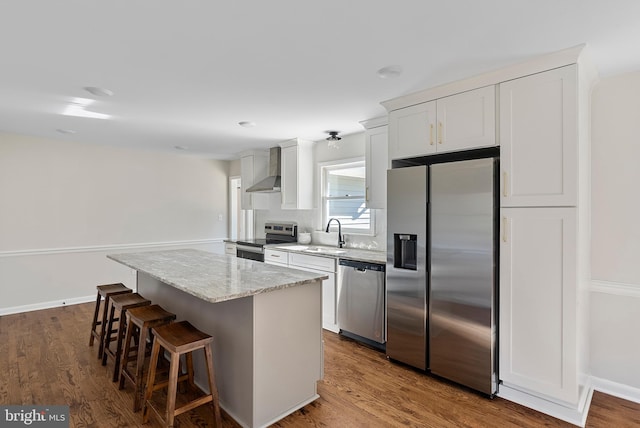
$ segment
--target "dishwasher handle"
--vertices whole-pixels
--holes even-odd
[[[364,272],[368,270],[380,272],[385,272],[386,266],[383,264],[368,262],[359,261],[346,259],[339,259],[339,265],[341,266],[352,267],[360,272]]]

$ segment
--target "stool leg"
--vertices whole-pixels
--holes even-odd
[[[134,412],[139,411],[141,406],[141,399],[143,392],[143,374],[144,362],[146,351],[146,341],[149,328],[142,327],[140,328],[138,349],[135,377],[136,385],[135,383],[134,400]]]
[[[102,345],[101,346],[101,350],[102,364],[104,367],[107,363],[107,355],[104,348],[108,348],[111,341],[111,337],[113,326],[115,309],[112,304],[109,310],[109,315],[108,319],[109,319],[107,327],[105,332],[104,325],[103,323],[103,338],[101,341]],[[106,318],[106,314],[103,318],[104,319]]]
[[[152,348],[149,370],[144,396],[142,409],[143,411],[143,424],[146,424],[148,422],[149,412],[149,405],[147,403],[151,398],[155,381],[156,369],[160,348],[158,341],[154,341]]]
[[[178,379],[179,358],[179,354],[175,354],[171,354],[170,368],[168,382],[167,402],[166,409],[166,422],[168,427],[173,427],[174,425],[175,414],[176,394]]]
[[[90,336],[89,346],[93,346],[94,340],[94,332],[96,332],[98,314],[99,314],[100,305],[101,301],[101,297],[100,293],[97,293],[97,297],[92,324],[92,328]]]
[[[222,427],[221,418],[221,413],[219,405],[219,398],[218,391],[216,385],[215,374],[213,366],[213,360],[212,353],[210,345],[204,346],[206,364],[207,368],[209,385],[210,392],[212,395],[212,405],[216,422],[216,427]]]
[[[103,358],[105,338],[105,334],[107,326],[107,322],[109,309],[110,299],[108,294],[104,300],[103,312],[101,324],[100,341],[98,352],[98,359]]]
[[[121,359],[120,370],[120,375],[119,390],[122,390],[124,388],[125,378],[124,374],[128,361],[128,356],[132,347],[130,346],[134,327],[133,323],[129,322],[127,325],[126,333],[123,346],[123,358]]]
[[[187,368],[187,372],[189,385],[193,388],[197,387],[196,386],[194,380],[194,376],[193,361],[192,352],[188,352],[185,356]]]
[[[128,328],[125,317],[126,312],[123,308],[119,315],[120,322],[118,328],[114,362],[114,371],[112,381],[114,382],[118,381],[119,377],[119,372],[122,354],[122,344],[124,337],[125,331],[125,327]]]

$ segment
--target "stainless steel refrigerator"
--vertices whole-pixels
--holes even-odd
[[[497,214],[496,175],[497,155],[484,157],[495,152],[464,152],[458,159],[455,155],[423,158],[425,165],[395,168],[388,171],[387,335],[386,353],[390,358],[430,372],[490,395],[496,393],[496,280],[497,276],[496,223]]]

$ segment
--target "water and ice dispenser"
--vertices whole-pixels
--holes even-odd
[[[417,270],[417,234],[394,234],[394,267],[397,268],[411,270]]]

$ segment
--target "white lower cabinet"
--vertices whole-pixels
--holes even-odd
[[[579,394],[577,356],[578,342],[577,309],[577,225],[575,208],[552,207],[548,208],[501,208],[502,221],[500,243],[500,377],[504,386],[541,397],[576,404]]]
[[[289,253],[289,267],[319,273],[325,273],[329,278],[323,281],[322,296],[323,328],[336,333],[339,332],[336,307],[337,303],[336,282],[336,259],[332,258],[295,253]]]
[[[336,307],[337,303],[336,264],[336,259],[328,257],[317,256],[270,249],[268,247],[265,251],[265,263],[279,265],[312,272],[325,274],[329,277],[323,281],[322,290],[322,320],[323,328],[333,332],[338,333],[339,329],[337,322],[337,312]]]

